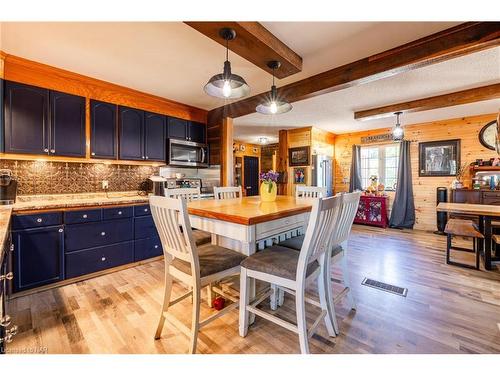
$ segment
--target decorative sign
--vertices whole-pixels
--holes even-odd
[[[361,142],[362,144],[369,143],[373,143],[387,141],[393,141],[393,137],[391,133],[386,133],[388,134],[383,134],[375,135],[371,136],[361,137]]]

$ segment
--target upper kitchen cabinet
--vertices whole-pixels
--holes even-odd
[[[188,140],[193,142],[205,144],[206,142],[206,128],[205,124],[196,122],[189,122],[188,129],[188,135],[189,139]]]
[[[144,147],[145,159],[153,161],[165,161],[165,152],[166,124],[167,120],[166,116],[158,114],[146,112],[144,118]]]
[[[119,159],[130,160],[141,160],[145,159],[144,150],[144,112],[141,110],[120,106],[119,109]]]
[[[14,82],[5,82],[5,89],[4,105],[5,111],[5,152],[12,153],[42,154],[79,157],[85,157],[85,99],[81,97]]]
[[[85,129],[85,98],[60,92],[50,91],[50,121],[51,125],[50,140],[50,154],[61,156],[80,157],[85,157],[85,142],[86,138]]]
[[[188,140],[188,121],[186,120],[170,117],[168,119],[168,137],[183,140]]]
[[[49,100],[49,90],[28,85],[7,81],[5,84],[4,113],[5,129],[4,149],[6,153],[49,154],[48,136],[49,132],[48,120]]]
[[[206,128],[205,124],[170,117],[168,120],[168,137],[171,138],[189,141],[199,143],[206,144]]]
[[[90,104],[91,110],[91,157],[96,158],[116,159],[117,154],[116,131],[117,122],[116,121],[116,115],[117,109],[116,105],[95,100],[91,100]]]

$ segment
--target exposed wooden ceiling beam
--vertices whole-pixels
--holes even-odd
[[[236,30],[236,38],[229,42],[228,46],[230,50],[259,67],[272,74],[272,70],[267,66],[267,62],[275,60],[281,62],[281,67],[275,71],[275,76],[281,79],[302,71],[302,58],[284,43],[270,32],[258,22],[184,22],[188,25],[215,41],[224,46],[226,42],[219,34],[220,29],[227,27]]]
[[[491,85],[474,88],[446,94],[393,104],[381,107],[354,112],[354,118],[363,121],[389,117],[394,115],[394,113],[400,111],[404,113],[417,112],[458,105],[500,98],[500,83]]]
[[[278,94],[290,102],[295,102],[327,93],[370,82],[422,67],[479,51],[488,48],[500,45],[500,22],[468,22],[392,49],[321,73],[284,86],[278,89]],[[266,92],[217,108],[209,112],[208,119],[214,121],[223,117],[230,117],[235,118],[255,112],[255,107],[266,99]]]

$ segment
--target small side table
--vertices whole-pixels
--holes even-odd
[[[368,196],[364,195],[360,197],[358,209],[353,223],[361,224],[377,226],[384,228],[388,227],[388,214],[387,216],[388,196]]]

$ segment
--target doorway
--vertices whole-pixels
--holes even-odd
[[[244,188],[246,192],[246,196],[254,196],[259,194],[259,158],[251,156],[244,156]]]

